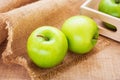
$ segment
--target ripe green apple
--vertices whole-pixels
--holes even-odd
[[[44,26],[42,27],[41,27],[32,32],[28,39],[27,44],[27,51],[30,58],[36,65],[42,68],[49,68],[53,67],[57,65],[61,62],[62,62],[67,52],[68,47],[68,43],[66,37],[63,32],[56,28],[51,26]]]
[[[68,46],[69,50],[71,50],[73,52],[80,54],[84,54],[90,51],[95,45],[97,41],[99,33],[98,35],[98,27],[96,23],[90,18],[86,16],[80,15],[76,16],[71,17],[65,21],[62,27],[62,29],[61,29],[66,36],[68,41]]]
[[[120,18],[120,0],[101,0],[99,4],[98,10],[105,13],[110,15],[116,17]],[[115,26],[108,23],[104,23],[106,26],[108,28],[116,31],[117,30]]]

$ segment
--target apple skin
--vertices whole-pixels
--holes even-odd
[[[28,39],[27,44],[27,49],[28,55],[33,62],[38,66],[42,68],[50,68],[55,66],[61,63],[63,60],[67,52],[68,47],[68,43],[66,37],[63,32],[56,28],[51,26],[43,26],[39,28],[38,28],[32,32]]]
[[[103,22],[103,26],[104,24],[106,28],[113,31],[117,31],[117,28],[115,26],[105,22]]]
[[[99,4],[98,10],[105,13],[115,17],[120,18],[120,0],[101,0]],[[106,27],[112,30],[116,30],[115,31],[117,30],[115,26],[108,23],[104,23]]]
[[[75,53],[80,54],[84,54],[90,51],[95,45],[97,41],[99,35],[98,31],[98,27],[96,23],[90,18],[86,16],[80,15],[76,16],[71,17],[65,21],[62,27],[62,29],[61,29],[66,36],[68,41],[68,46],[69,50],[70,50]]]

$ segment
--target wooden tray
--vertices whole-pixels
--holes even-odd
[[[101,12],[97,10],[98,8],[98,7],[100,0],[87,0],[81,7],[80,6],[81,14],[89,16],[95,19],[97,19],[99,26],[100,30],[100,34],[107,37],[117,41],[120,42],[120,35],[119,37],[120,31],[120,19],[109,15]],[[115,32],[109,30],[103,27],[103,26],[99,20],[112,24],[116,26],[117,27],[117,31]]]

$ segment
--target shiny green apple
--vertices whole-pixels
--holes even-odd
[[[90,18],[86,16],[80,15],[77,16],[75,16],[71,17],[64,22],[64,24],[63,24],[61,29],[66,36],[68,41],[69,50],[71,50],[73,52],[80,54],[84,54],[90,51],[95,45],[97,41],[99,33],[98,35],[98,27],[96,23]]]
[[[120,0],[101,0],[99,4],[98,10],[105,13],[115,17],[120,18]],[[116,31],[116,27],[115,26],[110,24],[111,23],[104,23],[106,26],[108,28]]]
[[[66,54],[68,47],[68,45],[66,37],[63,32],[62,32],[58,29],[54,27],[48,26],[45,26],[41,27],[33,31],[29,37],[27,43],[27,51],[30,58],[36,65],[42,68],[50,68],[55,66],[61,63],[63,60]]]

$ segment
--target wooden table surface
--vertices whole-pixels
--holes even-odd
[[[88,54],[84,55],[77,60],[76,64],[71,63],[67,68],[59,73],[59,75],[55,76],[55,79],[53,75],[53,78],[50,80],[120,80],[120,48],[120,43],[118,43],[107,38],[100,36],[97,44],[93,50]],[[18,65],[7,65],[2,62],[2,59],[0,59],[0,80],[30,80],[30,78],[26,70],[22,67]],[[1,45],[0,46],[0,54],[4,50],[6,42],[5,42]]]

